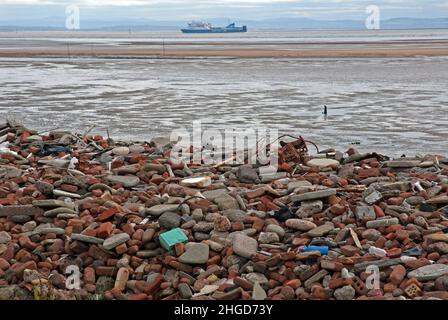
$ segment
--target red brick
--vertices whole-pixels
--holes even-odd
[[[97,233],[95,229],[87,228],[89,229],[84,229],[86,230],[82,231],[82,234],[87,236],[96,237],[97,235]]]
[[[110,209],[109,209],[103,212],[98,216],[98,220],[101,221],[105,221],[115,216],[115,214],[119,212],[119,209],[115,207]]]
[[[128,249],[126,243],[122,243],[124,244],[121,244],[115,248],[115,250],[117,253],[117,254],[121,255],[125,253]]]
[[[392,272],[390,275],[390,279],[391,283],[396,284],[394,285],[399,285],[403,280],[406,275],[406,268],[401,265],[398,265],[394,267]]]
[[[78,187],[74,185],[66,184],[62,184],[60,187],[61,190],[72,193],[77,193],[78,189]]]
[[[377,218],[384,217],[385,217],[385,214],[382,208],[376,205],[372,206],[374,207],[374,210]]]
[[[405,200],[401,197],[394,197],[387,199],[387,204],[390,205],[394,205],[398,206],[402,204],[404,201]]]
[[[361,251],[360,250],[360,249],[354,246],[349,245],[345,245],[340,248],[342,253],[346,256],[349,257],[353,256]]]
[[[5,271],[10,268],[10,264],[5,259],[1,258],[0,259],[0,270],[4,270]]]
[[[84,271],[84,282],[87,284],[95,284],[96,282],[95,273],[95,269],[91,267],[86,267]]]
[[[358,172],[358,174],[359,178],[364,179],[362,178],[376,177],[380,176],[380,172],[379,168],[369,168],[367,169],[360,169]]]
[[[117,274],[117,270],[115,267],[105,266],[99,266],[95,268],[95,272],[97,276],[114,276]]]
[[[137,294],[132,294],[128,296],[128,299],[131,301],[138,301],[147,300],[148,298],[148,296],[144,293],[141,293]]]
[[[97,236],[104,239],[108,238],[112,233],[113,229],[113,224],[110,222],[105,222],[100,225],[97,231]]]
[[[146,287],[145,290],[146,295],[147,294],[153,296],[160,290],[161,283],[162,283],[164,279],[162,275],[160,273],[151,284],[150,282]]]

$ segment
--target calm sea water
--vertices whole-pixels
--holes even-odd
[[[38,59],[0,58],[0,118],[10,117],[22,120],[28,126],[41,130],[60,127],[82,132],[92,125],[96,125],[95,132],[104,133],[108,127],[113,138],[146,140],[153,136],[168,133],[180,126],[191,126],[192,121],[200,119],[206,127],[221,129],[232,127],[246,128],[250,126],[278,128],[280,132],[303,136],[314,141],[321,147],[335,147],[343,150],[354,145],[364,151],[377,151],[393,155],[424,153],[437,153],[448,155],[448,57],[427,58],[420,57],[399,59],[139,59]],[[329,109],[328,119],[322,117],[322,108],[325,103]],[[447,32],[428,31],[439,38]],[[314,42],[317,37],[309,36]]]

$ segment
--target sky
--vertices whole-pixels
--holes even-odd
[[[381,11],[381,19],[386,19],[402,17],[427,18],[448,18],[448,0],[0,0],[0,20],[21,20],[65,16],[66,7],[74,4],[79,6],[82,18],[89,19],[109,20],[116,19],[140,19],[163,20],[169,21],[214,18],[226,18],[234,20],[242,19],[247,20],[260,20],[280,18],[308,18],[320,20],[360,20],[366,17],[365,9],[370,5],[377,5]]]

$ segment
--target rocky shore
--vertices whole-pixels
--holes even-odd
[[[8,122],[0,125],[0,299],[108,299],[148,300],[153,299],[279,300],[448,299],[448,159],[440,155],[421,155],[392,159],[376,153],[360,153],[353,148],[344,152],[325,150],[313,155],[296,148],[297,144],[285,142],[278,172],[264,177],[256,166],[223,164],[217,165],[174,164],[168,160],[172,144],[163,137],[140,143],[123,143],[87,133],[82,135],[59,131],[42,134],[26,128],[17,123]]]

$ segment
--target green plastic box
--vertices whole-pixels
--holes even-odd
[[[188,242],[188,239],[184,233],[180,228],[176,228],[164,233],[159,236],[159,240],[161,244],[166,250],[170,250],[175,244],[180,243],[184,243]]]

